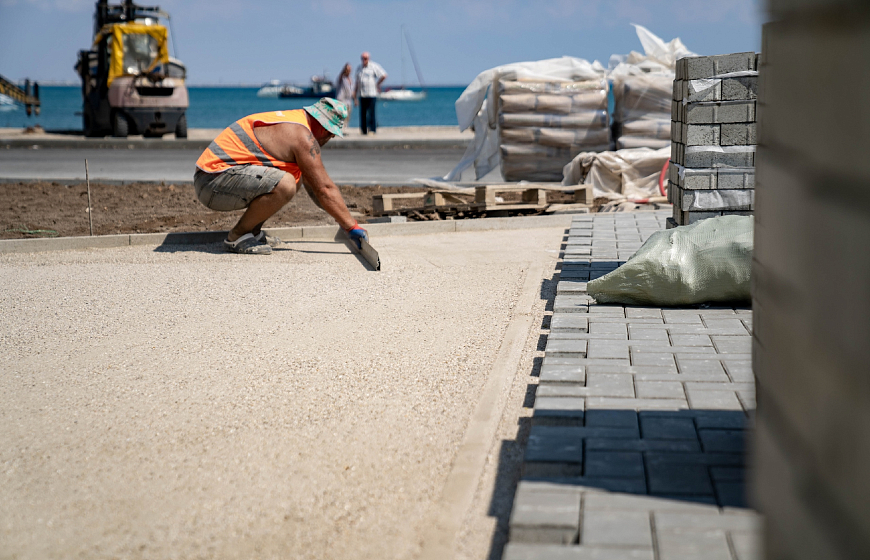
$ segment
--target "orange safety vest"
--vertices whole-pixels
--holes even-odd
[[[208,173],[220,173],[234,166],[249,164],[277,168],[292,174],[298,183],[301,176],[301,171],[296,163],[281,161],[268,154],[259,143],[254,133],[254,127],[282,123],[295,123],[303,126],[310,131],[306,112],[302,109],[297,110],[257,113],[240,119],[221,132],[197,160],[196,164],[199,169]]]

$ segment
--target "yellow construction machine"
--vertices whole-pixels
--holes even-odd
[[[79,51],[76,69],[82,80],[83,112],[83,128],[85,136],[104,136],[108,134],[122,138],[132,134],[141,134],[147,137],[161,137],[167,133],[175,133],[176,138],[187,138],[187,125],[185,113],[189,104],[186,83],[186,68],[180,61],[169,56],[169,33],[166,27],[158,22],[162,19],[169,20],[169,16],[158,7],[141,6],[127,0],[122,4],[112,5],[106,0],[96,2],[94,40],[91,49]]]

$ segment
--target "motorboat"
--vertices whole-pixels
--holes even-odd
[[[267,84],[260,88],[257,93],[257,97],[276,98],[311,98],[332,97],[335,93],[335,89],[328,77],[326,73],[319,75],[312,76],[309,86],[303,86],[287,83],[282,83],[278,80],[272,80]]]
[[[401,89],[389,89],[378,94],[379,99],[387,101],[420,101],[426,98],[426,91],[417,91],[403,88]]]

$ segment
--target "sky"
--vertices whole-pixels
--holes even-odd
[[[388,72],[387,86],[403,83],[401,25],[407,26],[426,85],[467,85],[482,71],[507,63],[571,56],[607,63],[611,55],[643,50],[630,23],[643,25],[666,41],[678,36],[691,51],[703,55],[760,50],[761,25],[765,18],[760,0],[325,0],[315,1],[165,0],[153,3],[170,13],[175,55],[187,65],[189,84],[259,84],[272,80],[306,83],[312,75],[326,72],[334,79],[346,61],[356,67],[364,49]],[[0,74],[11,80],[78,81],[73,68],[78,50],[90,47],[93,31],[94,0],[0,0]],[[406,48],[404,82],[413,87],[418,83]]]

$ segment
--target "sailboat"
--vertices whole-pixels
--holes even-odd
[[[380,93],[379,99],[389,101],[420,101],[426,98],[426,92],[424,83],[410,38],[404,25],[401,28],[400,50],[402,54],[402,85],[400,89],[389,89]],[[407,44],[418,80],[422,88],[422,92],[405,88],[405,44]]]

